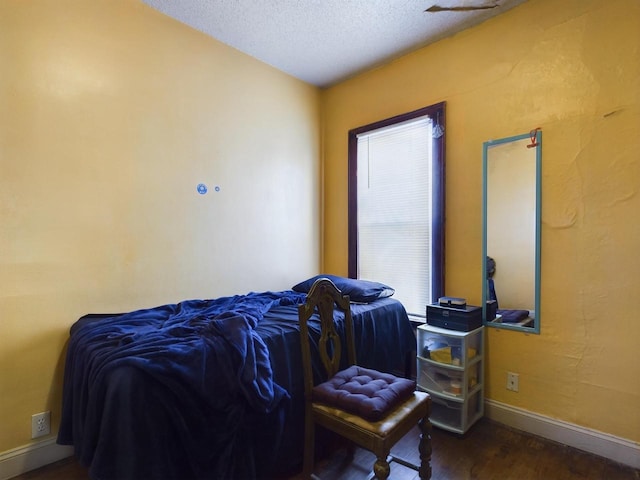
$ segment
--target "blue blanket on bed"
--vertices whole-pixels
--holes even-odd
[[[224,460],[233,454],[219,455],[242,434],[229,426],[242,425],[247,412],[271,413],[289,394],[274,382],[268,350],[255,328],[269,308],[303,303],[305,295],[290,291],[257,293],[207,300],[194,300],[111,316],[85,316],[73,325],[67,354],[62,420],[58,438],[59,443],[74,444],[76,455],[84,465],[116,463],[108,459],[119,458],[113,471],[100,471],[100,478],[119,478],[126,471],[143,471],[153,478],[180,478],[182,468],[192,469],[196,477],[211,478],[213,472],[222,478],[225,474]],[[146,431],[134,431],[140,419],[127,417],[127,412],[142,412],[154,421],[166,421],[177,448],[184,453],[184,465],[176,465],[176,471],[155,471],[153,465],[133,465],[137,458],[127,458],[127,453],[140,448],[140,442],[152,450],[158,442]],[[97,450],[106,458],[95,459]]]

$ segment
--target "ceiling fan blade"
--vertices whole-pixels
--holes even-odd
[[[434,5],[431,7],[425,10],[425,12],[433,13],[442,12],[457,12],[468,11],[487,10],[495,8],[499,6],[498,4],[491,4],[493,5],[475,6],[470,6],[448,7],[443,7],[438,5]]]

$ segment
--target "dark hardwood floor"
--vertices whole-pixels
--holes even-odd
[[[640,480],[640,471],[575,449],[510,429],[487,419],[482,419],[464,437],[437,429],[433,430],[432,480]],[[373,454],[359,449],[353,460],[347,461],[345,451],[337,451],[328,459],[317,463],[315,473],[325,480],[360,480],[367,477],[374,460]],[[17,480],[89,480],[87,472],[72,459],[67,459],[14,478]],[[417,447],[417,428],[399,442],[394,452],[414,462],[418,458]],[[394,463],[391,468],[391,480],[419,480],[416,472]],[[287,480],[302,480],[302,476],[298,475]]]

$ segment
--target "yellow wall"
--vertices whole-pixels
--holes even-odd
[[[193,298],[208,298],[253,290],[284,289],[318,270],[320,260],[319,91],[181,24],[134,0],[3,0],[0,7],[0,452],[30,443],[31,414],[51,409],[54,434],[59,421],[64,347],[72,322],[87,312],[116,312]],[[209,186],[209,194],[199,195],[195,188],[201,181]]]
[[[446,232],[446,294],[467,297],[471,304],[480,302],[483,275],[481,269],[481,204],[482,142],[523,133],[540,126],[543,132],[543,165],[541,335],[533,335],[494,329],[488,331],[487,398],[635,441],[640,441],[640,323],[636,306],[640,285],[640,194],[640,81],[640,3],[636,0],[531,0],[500,16],[323,92],[323,143],[325,176],[324,271],[344,274],[347,270],[347,130],[438,102],[447,101]],[[520,392],[506,391],[506,370],[520,373]]]

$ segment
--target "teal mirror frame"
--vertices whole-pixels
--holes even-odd
[[[483,142],[483,232],[482,255],[482,294],[483,322],[487,326],[536,334],[540,334],[540,285],[541,259],[540,255],[541,243],[541,196],[542,134],[539,128],[528,133],[500,139]],[[527,149],[535,149],[535,201],[534,254],[534,279],[533,326],[525,326],[508,323],[498,323],[488,318],[487,300],[490,294],[487,274],[488,234],[488,194],[489,154],[492,148],[501,145],[525,140],[529,140]],[[501,295],[497,295],[499,301]]]

